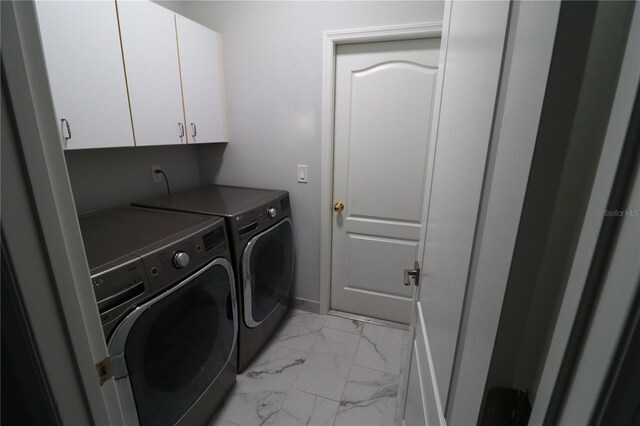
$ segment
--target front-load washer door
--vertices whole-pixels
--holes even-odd
[[[127,424],[156,425],[173,425],[182,417],[215,380],[218,375],[230,360],[234,349],[237,330],[237,317],[234,282],[231,265],[225,259],[216,259],[184,281],[133,311],[117,328],[108,348],[114,359],[117,390],[122,403]],[[117,371],[118,366],[125,371]],[[122,358],[126,367],[122,366]]]
[[[257,326],[272,312],[288,293],[293,279],[294,261],[294,249],[292,223],[288,217],[249,240],[242,256],[243,289],[244,295],[244,319],[247,326],[252,328]]]

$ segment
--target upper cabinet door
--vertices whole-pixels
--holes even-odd
[[[70,149],[133,146],[134,142],[126,88],[115,2],[45,1],[37,1],[36,5],[39,27],[53,100],[64,149]]]
[[[177,14],[176,20],[181,66],[185,113],[189,137],[189,142],[202,143],[227,142],[226,127],[226,119],[224,113],[224,103],[222,87],[221,58],[221,41],[218,33]]]
[[[184,124],[180,75],[174,13],[149,1],[117,1],[123,50],[130,100],[131,112],[136,139],[136,145],[157,145],[186,143],[187,130]]]

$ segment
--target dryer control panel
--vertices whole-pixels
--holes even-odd
[[[285,217],[291,217],[289,194],[284,191],[281,196],[257,208],[235,216],[231,221],[230,233],[233,241],[245,242],[252,236],[271,226]]]

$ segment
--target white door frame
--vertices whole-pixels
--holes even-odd
[[[18,288],[46,379],[62,424],[103,424],[118,425],[124,423],[113,379],[100,385],[95,365],[108,356],[92,285],[62,147],[44,60],[34,2],[2,1],[2,22],[3,28],[2,59],[8,90],[3,95],[11,105],[15,135],[3,142],[3,149],[24,161],[11,164],[8,176],[13,177],[12,184],[3,188],[2,231],[10,253]]]
[[[604,212],[607,208],[622,153],[628,127],[631,120],[636,93],[640,86],[640,8],[636,5],[633,15],[610,117],[590,197],[558,317],[543,369],[529,424],[534,425],[543,423],[547,414],[579,307],[600,233]],[[629,274],[628,281],[621,279],[616,283],[606,283],[599,303],[606,302],[606,297],[615,297],[615,309],[608,311],[606,305],[599,305],[598,314],[590,328],[596,341],[587,341],[578,364],[574,381],[568,391],[568,399],[558,418],[576,424],[586,423],[592,411],[584,408],[594,406],[583,401],[595,401],[608,371],[605,367],[614,356],[615,342],[623,329],[624,318],[632,298],[627,296],[634,278]],[[597,328],[606,321],[612,321],[603,328]],[[586,358],[591,362],[587,368],[583,365]],[[624,242],[622,237],[617,244]]]
[[[334,140],[335,82],[335,69],[336,49],[338,45],[371,42],[391,41],[441,37],[442,29],[442,22],[428,22],[421,23],[331,31],[323,32],[323,64],[322,109],[321,173],[320,252],[320,298],[319,313],[326,314],[330,310],[331,288],[331,266],[333,202]],[[432,113],[437,114],[437,105]]]

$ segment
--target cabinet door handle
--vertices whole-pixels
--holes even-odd
[[[179,131],[180,131],[179,137],[184,137],[185,135],[185,133],[184,124],[180,122],[179,124],[178,122],[179,127]]]
[[[195,137],[197,134],[197,129],[195,123],[192,122],[191,124],[192,130],[192,137]]]
[[[69,121],[63,118],[62,117],[61,122],[64,127],[63,126],[63,131],[65,126],[67,134],[63,136],[65,140],[67,140],[71,139],[71,133]]]

